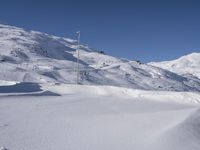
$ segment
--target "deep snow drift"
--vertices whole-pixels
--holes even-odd
[[[146,91],[136,90],[124,88],[103,86],[53,85],[45,85],[40,89],[49,90],[62,96],[47,96],[43,97],[27,96],[22,96],[20,92],[16,97],[2,96],[0,99],[0,145],[10,150],[53,150],[57,149],[78,150],[134,150],[170,150],[174,149],[179,150],[200,150],[200,133],[199,128],[200,124],[199,111],[199,107],[200,94],[188,92],[170,92]]]
[[[0,80],[5,81],[29,82],[44,83],[69,83],[73,84],[76,83],[76,55],[77,57],[76,48],[76,41],[68,38],[58,37],[35,31],[28,31],[21,28],[5,25],[0,25]],[[182,76],[163,69],[136,61],[131,61],[110,56],[101,53],[101,51],[95,50],[81,43],[80,50],[80,65],[81,69],[80,72],[81,84],[94,85],[110,85],[128,87],[137,89],[156,90],[181,91],[200,91],[200,80],[192,76]]]

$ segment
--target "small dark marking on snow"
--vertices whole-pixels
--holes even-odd
[[[2,86],[0,86],[0,93],[23,93],[32,92],[36,92],[43,91],[39,88],[41,87],[40,85],[36,83],[22,82],[23,83],[18,83],[14,85]]]

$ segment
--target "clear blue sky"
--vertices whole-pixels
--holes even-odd
[[[78,29],[82,32],[81,41],[88,44],[92,47],[103,50],[108,54],[115,56],[127,58],[133,60],[137,59],[145,62],[167,60],[174,59],[180,56],[193,52],[200,52],[200,0],[1,0],[0,9],[0,22],[16,26],[48,33],[60,36],[75,38],[75,33]]]

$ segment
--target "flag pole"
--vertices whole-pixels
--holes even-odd
[[[80,76],[79,78],[80,74],[79,64],[80,56],[80,31],[75,32],[77,33],[78,36],[77,39],[78,37],[77,42],[77,86],[79,84],[79,80]]]

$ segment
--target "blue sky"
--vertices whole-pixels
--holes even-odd
[[[80,29],[81,33],[81,41],[88,44],[92,47],[104,50],[106,53],[114,56],[127,58],[133,60],[140,60],[144,62],[168,60],[174,59],[180,56],[194,52],[200,52],[200,1],[196,0],[114,0],[43,0],[1,0],[0,9],[0,22],[24,28],[45,32],[51,34],[72,38],[76,37],[75,32]]]

